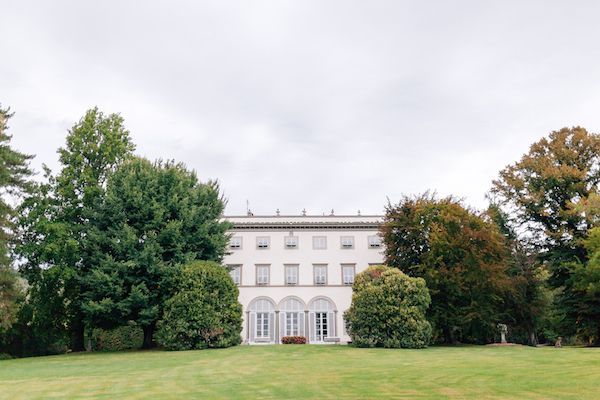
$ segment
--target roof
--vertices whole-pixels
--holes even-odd
[[[265,229],[274,230],[281,229],[285,230],[296,229],[377,229],[383,220],[383,216],[379,215],[331,215],[325,216],[293,215],[269,216],[225,216],[224,219],[230,222],[234,225],[233,230],[260,230]]]

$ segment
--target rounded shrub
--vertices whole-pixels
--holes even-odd
[[[241,342],[242,318],[242,307],[238,300],[238,290],[229,275],[225,267],[214,262],[202,261],[196,261],[183,267],[180,272],[177,279],[178,291],[173,297],[166,301],[162,319],[158,322],[156,338],[159,344],[170,350],[183,350],[227,347],[236,345]]]
[[[432,329],[430,323],[426,320],[425,314],[431,300],[424,279],[420,278],[412,278],[397,269],[384,266],[372,266],[356,276],[353,288],[352,305],[344,315],[348,332],[354,345],[361,347],[417,348],[425,348],[431,339]]]

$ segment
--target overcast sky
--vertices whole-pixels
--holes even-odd
[[[532,142],[563,126],[581,125],[594,132],[600,132],[600,1],[279,1],[55,1],[0,1],[0,102],[16,113],[10,123],[15,147],[37,156],[33,164],[38,170],[43,162],[57,169],[56,149],[63,144],[67,131],[89,108],[97,105],[104,113],[118,112],[123,116],[141,156],[180,160],[197,171],[202,180],[218,179],[228,200],[227,214],[245,213],[247,199],[254,214],[273,214],[278,207],[285,214],[299,214],[304,207],[310,214],[330,213],[380,213],[387,199],[430,190],[458,196],[474,207],[485,207],[485,194],[500,168],[519,159]]]

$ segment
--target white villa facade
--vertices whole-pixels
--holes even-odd
[[[377,232],[382,216],[255,216],[226,217],[233,225],[228,253],[223,262],[230,267],[232,278],[239,288],[239,300],[243,307],[244,321],[242,335],[245,344],[280,343],[283,336],[306,336],[308,343],[347,343],[350,339],[344,327],[343,314],[350,306],[354,276],[371,265],[377,265],[383,263],[383,251],[381,239]]]

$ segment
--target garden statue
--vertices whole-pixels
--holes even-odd
[[[562,337],[559,336],[556,341],[555,343],[555,347],[559,348],[562,347]]]
[[[506,344],[507,343],[506,336],[508,329],[506,324],[499,323],[497,326],[500,331],[501,337],[501,342],[502,344]]]

